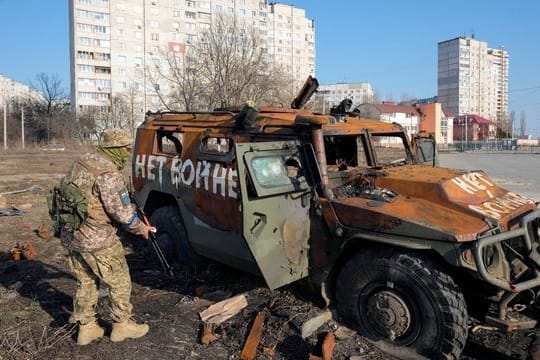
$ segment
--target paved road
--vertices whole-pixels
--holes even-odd
[[[530,153],[495,153],[473,152],[467,152],[465,153],[440,153],[439,158],[440,166],[460,169],[483,170],[500,186],[517,193],[530,197],[536,201],[540,201],[540,154]]]

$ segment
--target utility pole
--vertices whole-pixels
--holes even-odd
[[[465,150],[469,149],[468,148],[468,121],[467,123],[468,117],[467,119],[467,114],[465,114]]]
[[[3,99],[4,103],[4,108],[3,127],[3,134],[4,150],[8,149],[7,148],[7,107],[6,100],[5,98]]]
[[[21,107],[21,136],[22,148],[24,151],[25,147],[25,143],[24,128],[24,107]]]

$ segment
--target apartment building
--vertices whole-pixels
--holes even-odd
[[[477,40],[473,37],[460,37],[438,43],[438,100],[447,109],[456,114],[477,114],[500,124],[505,121],[508,110],[508,74],[509,58],[508,54],[503,48],[497,49],[488,48],[487,42]]]
[[[123,94],[128,97],[140,116],[148,110],[160,110],[160,100],[149,86],[159,86],[159,90],[165,95],[171,91],[166,83],[151,85],[148,79],[148,68],[165,65],[160,55],[164,50],[185,54],[188,44],[196,41],[198,36],[210,27],[219,17],[230,16],[255,28],[258,32],[263,49],[270,63],[281,67],[289,73],[299,88],[307,76],[315,74],[315,32],[314,21],[306,17],[305,10],[289,5],[277,3],[269,3],[264,0],[70,0],[71,84],[72,103],[77,111],[90,111],[109,112],[116,95]]]
[[[321,105],[322,109],[317,109],[325,113],[333,106],[337,105],[346,98],[352,100],[353,105],[352,109],[360,104],[373,102],[375,95],[370,83],[364,82],[360,82],[356,83],[343,83],[320,85],[316,94],[318,101]]]
[[[12,103],[15,103],[25,99],[42,99],[43,95],[37,90],[32,87],[28,86],[24,84],[11,79],[0,74],[0,106],[9,105]]]

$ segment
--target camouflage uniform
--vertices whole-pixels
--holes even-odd
[[[67,180],[72,182],[80,188],[88,200],[89,216],[81,228],[73,233],[61,232],[61,243],[69,249],[69,265],[77,279],[77,291],[73,302],[74,310],[69,322],[85,324],[95,321],[95,309],[98,299],[99,282],[107,284],[110,289],[111,319],[117,323],[127,321],[131,315],[132,306],[130,302],[131,281],[121,242],[117,234],[117,226],[133,234],[142,234],[146,227],[138,218],[134,207],[131,203],[123,178],[116,165],[102,153],[85,155],[73,164],[66,176]]]

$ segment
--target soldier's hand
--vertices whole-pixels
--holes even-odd
[[[150,232],[154,233],[158,230],[155,227],[151,226],[145,225],[145,227],[141,234],[142,235],[144,239],[148,240],[149,238],[149,234]]]

